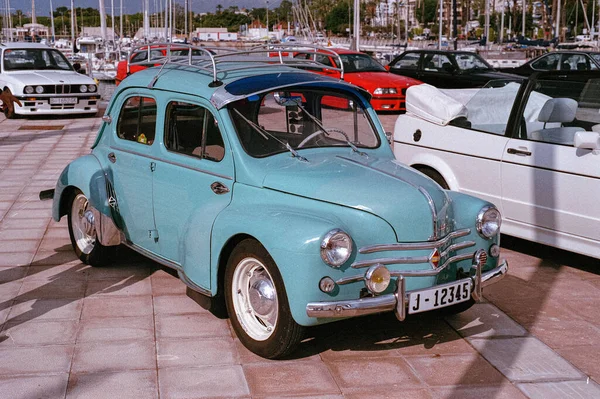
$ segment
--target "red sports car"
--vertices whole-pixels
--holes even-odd
[[[121,81],[131,74],[152,66],[160,66],[162,63],[142,65],[130,65],[128,73],[127,68],[127,60],[119,62],[117,66],[117,72],[115,80],[116,85],[119,85]],[[150,61],[161,59],[166,56],[168,45],[164,44],[150,45]],[[130,59],[130,63],[148,61],[148,45],[135,49]],[[171,57],[187,56],[190,48],[172,46],[170,50]],[[192,55],[202,56],[203,54],[201,50],[192,50]]]
[[[412,78],[396,75],[389,72],[378,62],[368,55],[360,52],[342,49],[330,49],[338,54],[343,65],[344,74],[343,80],[367,90],[372,95],[371,104],[376,111],[405,111],[405,97],[406,89],[411,86],[421,84],[422,82]],[[339,59],[332,54],[322,52],[297,54],[294,58],[310,59],[331,67],[340,68]],[[336,70],[314,70],[318,73],[339,78],[341,73]],[[311,69],[305,67],[302,69]]]

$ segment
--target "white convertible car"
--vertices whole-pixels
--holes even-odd
[[[13,42],[0,44],[0,91],[9,91],[21,104],[15,101],[14,114],[19,115],[85,114],[97,114],[99,99],[98,88],[94,80],[87,76],[77,73],[62,53],[45,45],[34,43]]]
[[[496,204],[503,215],[502,232],[514,236],[594,257],[600,258],[600,132],[600,74],[591,72],[539,73],[526,80],[496,81],[481,89],[440,90],[426,84],[408,88],[406,99],[407,114],[397,117],[394,133],[394,152],[399,160],[414,167],[435,180],[443,187],[474,195]]]

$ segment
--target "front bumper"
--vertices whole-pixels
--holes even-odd
[[[50,97],[42,96],[16,96],[21,101],[22,106],[15,105],[15,113],[19,115],[41,115],[64,114],[94,114],[98,112],[98,104],[101,98],[97,93],[93,95],[80,96],[76,95],[58,95],[54,97],[64,97],[77,98],[76,102],[67,104],[50,104]]]
[[[306,307],[308,317],[325,318],[344,318],[391,311],[395,311],[397,317],[401,322],[406,317],[409,300],[409,294],[413,291],[406,291],[404,277],[400,276],[397,281],[397,285],[394,293],[373,297],[350,300],[319,302],[308,303]],[[490,285],[499,281],[505,276],[508,270],[508,264],[505,259],[495,268],[486,272],[481,272],[481,267],[473,264],[474,276],[468,278],[472,278],[472,286],[471,297],[476,301],[480,301],[482,297],[482,291],[483,287]]]

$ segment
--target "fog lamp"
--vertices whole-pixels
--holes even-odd
[[[385,266],[381,264],[377,264],[370,267],[365,274],[365,284],[368,290],[373,294],[379,294],[386,290],[389,285],[391,278],[389,270]]]

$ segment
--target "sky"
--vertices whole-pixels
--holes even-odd
[[[267,0],[190,0],[191,4],[191,9],[195,12],[216,12],[216,5],[221,4],[225,10],[230,6],[236,6],[240,8],[255,8],[267,6]],[[126,14],[141,12],[142,8],[143,0],[123,0],[123,13]],[[31,0],[9,0],[11,8],[23,10],[24,14],[29,15],[31,11]],[[47,16],[50,12],[50,0],[35,0],[36,16]],[[74,0],[74,7],[90,8],[99,8],[99,0]],[[63,6],[70,8],[70,0],[52,0],[52,5],[54,9]],[[155,8],[154,4],[158,5],[161,1],[164,8],[164,0],[149,0],[150,8],[151,13]],[[281,0],[268,0],[269,9],[272,9],[278,6]],[[120,15],[119,8],[121,0],[114,0],[115,15]],[[107,14],[110,14],[111,6],[111,0],[104,0],[107,10]],[[175,3],[184,4],[184,0],[173,0]],[[4,5],[4,0],[2,0],[2,5]]]

